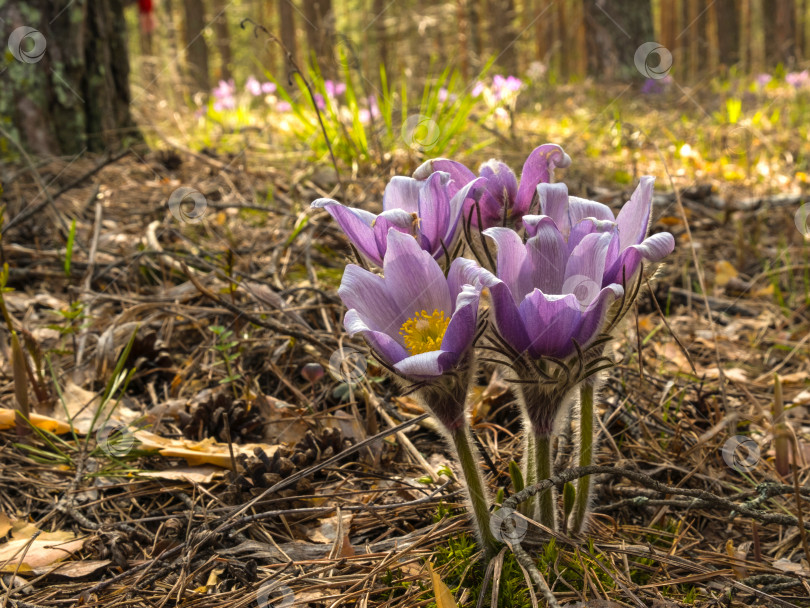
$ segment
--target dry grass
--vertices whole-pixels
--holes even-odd
[[[258,157],[216,158],[182,152],[123,157],[76,184],[99,160],[53,163],[37,168],[52,192],[73,184],[38,214],[3,234],[2,254],[11,272],[6,301],[16,326],[51,362],[30,403],[40,413],[61,416],[56,386],[65,391],[73,414],[80,415],[81,397],[102,392],[132,333],[137,337],[124,366],[134,370],[119,407],[137,415],[136,423],[163,437],[265,443],[265,454],[233,457],[230,470],[198,484],[164,478],[183,461],[136,450],[113,457],[67,435],[59,453],[36,435],[26,449],[11,430],[0,432],[0,512],[32,521],[44,530],[70,530],[86,537],[83,549],[57,567],[18,574],[25,587],[4,576],[0,600],[9,606],[212,606],[287,605],[271,593],[277,584],[290,589],[302,606],[428,606],[433,599],[425,563],[433,558],[461,604],[472,605],[483,574],[472,558],[457,483],[435,472],[447,456],[429,422],[373,365],[351,391],[329,375],[311,385],[299,375],[304,363],[320,363],[325,369],[340,346],[363,349],[341,330],[342,307],[335,292],[348,251],[337,229],[325,214],[309,216],[308,201],[332,193],[329,173],[312,167],[266,167]],[[663,196],[654,214],[678,238],[677,252],[652,283],[663,317],[646,290],[615,346],[616,363],[599,401],[601,446],[597,462],[613,469],[600,474],[590,542],[557,533],[554,545],[533,525],[525,542],[560,602],[600,598],[629,606],[810,605],[808,554],[796,517],[809,521],[810,427],[807,422],[810,314],[808,246],[794,226],[795,207],[767,205],[755,210],[719,211],[698,195],[683,202],[709,298],[697,293],[697,274],[683,220],[672,202]],[[519,431],[511,395],[488,368],[481,369],[473,409],[474,428],[493,459],[492,488],[508,485],[507,464],[518,457]],[[788,420],[800,450],[793,476],[782,480],[773,467],[773,373],[782,375]],[[208,200],[204,223],[183,223],[168,212],[165,201],[180,186],[192,185]],[[22,166],[7,182],[4,198],[7,219],[41,199],[30,169]],[[722,456],[723,444],[734,435],[752,436],[761,454],[754,467],[742,473],[729,468]],[[370,208],[379,200],[385,177],[350,182],[345,199]],[[1,407],[14,407],[14,393],[8,354],[3,353]],[[76,218],[76,244],[69,277],[64,276],[65,229]],[[58,312],[79,301],[84,316],[70,325]],[[562,432],[558,470],[569,467],[570,436]],[[236,344],[230,347],[209,328],[230,328]],[[624,193],[600,190],[601,200],[618,206]],[[720,499],[757,510],[742,513]]]

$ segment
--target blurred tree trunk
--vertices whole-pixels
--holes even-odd
[[[388,64],[388,48],[389,42],[388,38],[387,23],[384,14],[387,8],[387,4],[386,0],[373,0],[373,14],[375,18],[373,25],[374,36],[376,44],[376,49],[380,64],[386,67],[386,75],[390,80],[390,66]],[[379,70],[379,64],[374,69],[374,80],[378,81],[382,88],[381,76]]]
[[[471,64],[474,69],[480,69],[483,52],[481,33],[479,6],[475,0],[473,0],[466,3],[467,9],[467,16],[469,27],[469,34],[471,58]]]
[[[466,5],[466,0],[456,0],[456,9],[458,53],[460,72],[463,79],[466,80],[469,78],[469,61],[468,38],[468,23]]]
[[[225,0],[213,0],[214,20],[213,24],[216,37],[216,44],[221,61],[220,74],[221,79],[228,81],[232,76],[230,67],[232,62],[232,56],[230,35],[226,12],[227,6]]]
[[[292,0],[278,0],[277,4],[278,8],[280,36],[281,41],[286,50],[296,64],[300,66],[300,59],[298,53],[297,39],[295,25],[294,8],[292,4]],[[287,55],[283,59],[281,74],[285,74],[289,72],[289,67],[287,63]]]
[[[515,11],[514,0],[489,0],[489,36],[493,52],[497,58],[496,63],[509,74],[516,75],[518,70],[516,41],[517,35],[514,27]]]
[[[738,0],[718,0],[716,6],[717,10],[719,53],[719,59],[721,63],[728,65],[734,65],[740,61],[739,47],[740,33]]]
[[[549,0],[527,0],[526,5],[527,9],[531,11],[530,22],[534,22],[536,49],[536,59],[545,64],[548,60],[548,56],[550,49],[550,19]]]
[[[795,62],[796,38],[795,5],[794,0],[769,0],[764,8],[764,18],[766,49],[766,60],[769,66],[781,63],[791,66]]]
[[[0,67],[4,83],[0,90],[0,123],[34,155],[76,155],[86,150],[95,152],[120,148],[132,141],[140,141],[140,135],[130,116],[129,63],[125,36],[126,26],[123,11],[123,0],[109,0],[105,2],[78,3],[71,0],[23,0],[0,5],[0,33],[4,42],[8,41],[7,51],[0,59]]]
[[[635,52],[641,44],[654,40],[651,5],[650,0],[590,0],[585,7],[587,38],[591,40],[595,52],[592,65],[595,64],[595,72],[609,79],[638,74],[634,62]]]
[[[334,18],[331,0],[304,0],[303,5],[305,21],[305,26],[309,55],[309,59],[314,59],[317,63],[323,77],[332,80],[335,76],[334,38]]]
[[[186,54],[187,66],[194,83],[199,91],[210,91],[209,76],[208,48],[203,35],[203,31],[206,23],[202,0],[183,0],[184,12],[184,35],[186,46]]]

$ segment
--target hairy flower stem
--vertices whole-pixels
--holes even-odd
[[[530,423],[527,423],[525,434],[526,439],[523,460],[523,474],[525,486],[535,485],[538,481],[536,475],[537,473],[535,465],[535,442],[534,435],[530,430]],[[536,496],[532,496],[530,499],[520,504],[519,511],[524,515],[528,517],[534,517],[537,503]]]
[[[479,460],[476,448],[472,444],[469,428],[465,425],[451,432],[451,437],[457,452],[460,465],[465,479],[467,492],[473,508],[473,519],[479,540],[483,545],[486,561],[497,555],[498,543],[493,534],[490,527],[489,497],[486,491],[478,462]]]
[[[534,440],[535,448],[534,455],[536,476],[535,483],[539,483],[552,477],[552,460],[551,455],[552,437],[548,434],[535,434]],[[552,530],[556,530],[556,511],[554,497],[552,489],[548,489],[539,493],[538,498],[538,512],[539,522]]]
[[[579,456],[579,467],[592,465],[593,455],[593,427],[594,387],[591,382],[583,382],[580,388]],[[570,530],[575,533],[581,532],[584,528],[587,510],[590,500],[591,480],[590,476],[583,476],[578,481],[574,508],[570,522]]]

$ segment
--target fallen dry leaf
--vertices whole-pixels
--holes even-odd
[[[71,432],[70,425],[62,421],[38,414],[32,413],[30,416],[30,421],[36,428],[57,434],[67,433]],[[13,428],[15,424],[15,409],[0,408],[0,430]]]
[[[208,464],[223,468],[231,468],[231,460],[229,448],[227,444],[217,442],[210,438],[199,441],[184,439],[168,439],[147,431],[139,430],[132,435],[141,442],[141,449],[158,451],[162,456],[184,458],[189,465],[194,466]],[[233,444],[234,455],[241,454],[248,456],[254,456],[254,448],[259,447],[271,458],[279,446],[266,444],[245,444],[239,445]]]
[[[437,608],[458,608],[452,594],[446,584],[441,580],[440,576],[433,571],[432,564],[428,561],[428,566],[432,582],[434,594],[436,600]]]
[[[43,532],[34,538],[37,531],[36,527],[26,522],[12,522],[14,530],[11,541],[0,546],[0,572],[32,572],[64,559],[82,548],[85,538],[79,539],[74,533],[65,531],[49,532]]]

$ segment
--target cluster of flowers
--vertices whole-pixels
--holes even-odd
[[[512,75],[508,76],[494,75],[490,85],[483,81],[477,81],[471,93],[473,97],[480,97],[489,108],[493,110],[496,118],[505,120],[509,118],[509,112],[514,110],[518,95],[524,87],[524,83],[518,78]]]
[[[249,76],[245,84],[244,92],[248,98],[263,98],[265,103],[279,113],[289,112],[291,108],[289,103],[280,99],[275,95],[277,88],[276,84],[272,82],[259,82],[255,77]],[[239,104],[239,94],[233,79],[226,81],[220,80],[216,88],[212,89],[213,109],[219,112],[226,110],[235,110]]]
[[[346,84],[339,82],[325,79],[324,84],[325,97],[320,93],[314,93],[315,102],[319,110],[326,110],[328,106],[336,113],[343,115],[344,120],[351,123],[352,117],[351,112],[347,106],[341,104],[341,98],[347,90]],[[372,94],[363,100],[368,107],[358,108],[358,118],[361,123],[367,124],[374,120],[378,120],[381,116],[379,105],[375,95]]]
[[[436,418],[457,455],[465,480],[479,539],[490,556],[498,544],[490,528],[490,499],[481,475],[466,416],[466,404],[477,361],[486,361],[502,367],[515,388],[525,426],[524,480],[530,484],[552,476],[552,433],[558,420],[578,400],[580,464],[589,464],[593,446],[593,396],[601,374],[611,363],[603,354],[610,333],[632,304],[644,275],[674,249],[674,237],[667,232],[648,236],[654,178],[645,177],[617,216],[604,204],[569,196],[566,185],[552,182],[555,167],[567,167],[571,160],[558,145],[544,144],[530,152],[519,179],[507,165],[494,159],[483,164],[477,175],[462,164],[445,158],[427,161],[410,177],[394,176],[384,191],[381,214],[342,205],[333,199],[317,199],[311,206],[328,210],[363,259],[382,269],[382,274],[354,264],[347,265],[338,294],[348,309],[343,323],[350,335],[361,334],[380,363],[415,395]],[[523,506],[525,512],[553,529],[556,523],[556,502],[550,489]],[[578,487],[570,527],[577,532],[584,525],[591,487],[586,478]]]
[[[785,82],[793,87],[797,89],[810,86],[810,71],[806,70],[799,72],[790,72],[785,75]],[[773,79],[772,75],[765,73],[761,73],[754,79],[760,88],[763,88],[770,83]]]

